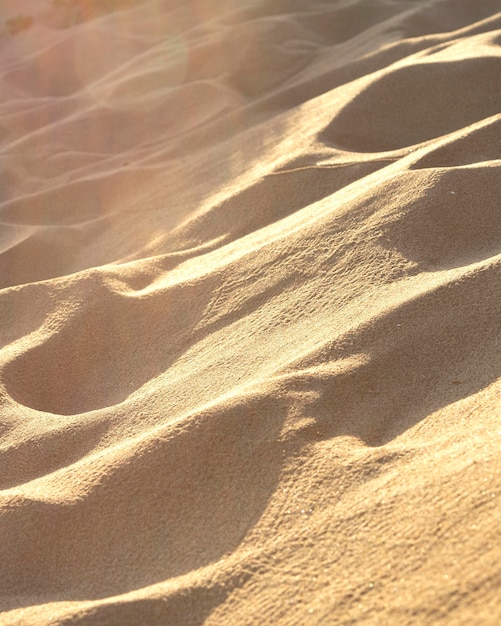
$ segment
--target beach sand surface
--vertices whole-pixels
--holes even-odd
[[[465,625],[500,626],[501,616],[501,7],[499,0],[66,0],[1,0],[0,33],[0,625],[139,626]]]

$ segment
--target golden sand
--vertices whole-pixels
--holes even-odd
[[[501,616],[501,10],[500,0],[116,0],[2,0],[0,46],[0,625],[142,626],[463,625],[500,626]]]

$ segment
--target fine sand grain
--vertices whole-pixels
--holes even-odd
[[[1,0],[0,29],[0,625],[150,626],[455,625],[500,626],[501,614],[501,1],[485,0]]]

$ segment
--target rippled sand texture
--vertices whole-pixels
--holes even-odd
[[[500,0],[116,0],[23,0],[2,0],[0,48],[0,433],[0,625],[146,625],[199,626],[339,624],[497,625],[501,623],[501,10]]]

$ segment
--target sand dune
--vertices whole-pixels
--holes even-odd
[[[0,320],[0,624],[108,625],[497,624],[501,622],[501,464],[501,6],[498,0],[217,0],[68,0],[4,0],[0,12]]]

